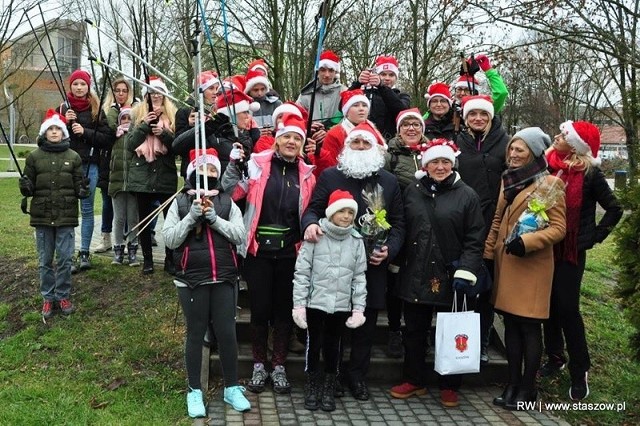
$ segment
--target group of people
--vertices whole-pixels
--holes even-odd
[[[468,305],[480,313],[481,360],[485,363],[495,311],[503,316],[509,373],[505,390],[493,403],[515,410],[520,402],[536,400],[536,376],[553,374],[565,366],[565,340],[571,378],[570,398],[578,401],[588,396],[589,355],[578,302],[587,249],[606,238],[623,214],[598,165],[599,129],[585,121],[564,122],[554,140],[537,127],[526,128],[509,137],[498,116],[509,92],[485,54],[474,58],[488,80],[492,95],[473,93],[478,80],[466,73],[452,84],[437,81],[428,87],[426,115],[411,106],[410,96],[396,87],[400,69],[394,56],[378,56],[374,70],[363,70],[348,89],[339,82],[340,58],[329,50],[320,56],[318,78],[305,86],[296,102],[282,102],[271,87],[266,64],[260,59],[249,64],[246,74],[221,80],[214,71],[201,72],[195,83],[205,102],[202,115],[194,98],[179,109],[169,98],[169,88],[157,77],[143,87],[143,99],[134,104],[132,85],[124,79],[115,79],[109,99],[102,106],[90,89],[91,77],[81,69],[71,74],[68,102],[48,114],[40,129],[39,148],[29,156],[20,185],[22,195],[31,196],[31,224],[36,227],[44,318],[50,318],[57,305],[64,315],[74,312],[70,297],[74,228],[78,224],[76,199],[81,199],[81,232],[80,269],[89,268],[89,244],[93,227],[93,197],[96,186],[103,188],[103,233],[114,232],[114,262],[137,265],[138,242],[143,250],[142,273],[154,272],[151,229],[141,225],[161,209],[164,214],[165,270],[172,273],[186,321],[185,361],[188,379],[187,408],[191,418],[207,415],[200,379],[201,345],[209,327],[218,343],[224,378],[224,400],[240,412],[252,408],[238,381],[235,314],[239,275],[247,281],[250,299],[253,372],[246,388],[260,394],[270,382],[276,393],[291,392],[286,367],[290,338],[295,326],[306,331],[304,407],[310,410],[335,410],[335,398],[344,395],[343,382],[358,401],[370,399],[367,381],[374,335],[380,311],[387,309],[390,332],[388,354],[404,358],[403,381],[389,391],[395,399],[427,394],[426,356],[433,313],[450,308],[454,298],[469,295]],[[462,375],[437,375],[441,404],[446,407],[457,407]],[[535,195],[550,192],[555,189],[553,200],[542,204],[543,220],[521,232],[516,232]],[[492,276],[493,287],[477,292],[482,273]],[[346,356],[343,346],[347,332],[352,347]],[[596,224],[596,203],[606,211]],[[542,367],[543,326],[547,360]],[[176,194],[179,173],[185,184]],[[99,186],[104,169],[107,186]],[[272,336],[271,357],[268,352],[269,332]],[[113,205],[110,218],[104,205]]]

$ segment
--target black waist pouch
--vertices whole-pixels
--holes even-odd
[[[280,250],[284,248],[287,242],[287,237],[291,229],[280,225],[271,224],[267,225],[261,225],[257,227],[256,236],[256,241],[258,242],[260,250],[267,252]]]

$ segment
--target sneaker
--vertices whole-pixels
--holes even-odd
[[[400,399],[405,399],[415,395],[416,396],[421,396],[427,394],[427,389],[423,387],[416,386],[407,382],[406,382],[399,385],[392,387],[390,393],[392,397]]]
[[[75,311],[75,307],[69,299],[61,299],[58,303],[61,310],[63,314],[68,315],[69,315]]]
[[[389,331],[389,337],[386,354],[391,358],[401,358],[404,354],[404,349],[402,337],[402,331]]]
[[[546,363],[542,365],[538,371],[538,377],[550,377],[556,374],[560,371],[564,369],[566,365],[566,359],[562,356],[550,354]]]
[[[191,418],[202,417],[206,417],[206,409],[203,400],[203,395],[201,389],[191,389],[187,394],[187,400],[188,414]]]
[[[281,394],[287,394],[291,392],[291,386],[287,378],[285,368],[281,365],[276,365],[274,369],[271,374],[271,379],[273,387],[274,392]]]
[[[571,400],[577,401],[582,400],[588,397],[589,393],[588,378],[588,372],[585,372],[584,376],[576,380],[572,380],[571,386],[569,390],[569,395]]]
[[[91,267],[90,259],[90,255],[89,251],[80,251],[79,254],[79,265],[78,269],[81,271],[90,269]]]
[[[251,409],[251,404],[244,395],[245,388],[241,386],[232,386],[224,388],[224,401],[232,406],[234,410],[241,412],[246,411]]]
[[[247,386],[250,391],[256,393],[260,393],[264,391],[266,383],[269,377],[269,375],[265,369],[263,363],[255,363],[254,366],[252,377]]]
[[[43,318],[48,319],[52,317],[53,315],[53,308],[54,306],[53,301],[47,300],[46,299],[43,303],[42,309],[41,313],[42,313]]]
[[[456,391],[446,389],[444,390],[440,390],[440,394],[441,404],[445,407],[450,408],[459,406],[458,396]]]

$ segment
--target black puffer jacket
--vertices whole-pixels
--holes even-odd
[[[441,120],[437,120],[430,116],[424,122],[425,126],[424,135],[430,140],[438,138],[443,138],[455,141],[456,137],[455,128],[453,122],[453,110],[450,110]]]
[[[370,100],[370,107],[369,118],[376,126],[386,140],[393,138],[396,134],[396,117],[402,111],[409,108],[410,104],[410,98],[409,94],[402,92],[398,89],[381,85],[377,87],[368,88],[363,86],[359,81],[354,81],[349,90],[359,89],[363,88],[365,94]]]
[[[440,188],[436,193],[429,189],[428,176],[408,186],[403,193],[403,199],[407,233],[404,246],[405,260],[401,267],[397,291],[400,298],[411,303],[451,306],[453,295],[451,284],[451,262],[458,260],[459,264],[457,270],[476,275],[482,261],[485,235],[479,200],[474,191],[456,176],[455,182],[448,187]],[[435,221],[444,242],[440,245],[427,211],[427,202],[433,205]]]
[[[623,211],[618,201],[613,192],[610,188],[602,171],[598,168],[594,167],[584,176],[582,205],[580,215],[580,222],[577,241],[577,250],[586,250],[591,248],[597,243],[601,243],[610,233],[622,217]],[[600,205],[605,211],[604,215],[596,225],[596,203]]]
[[[397,178],[385,170],[380,170],[375,174],[364,179],[355,179],[347,176],[334,166],[322,172],[317,182],[309,205],[302,218],[301,227],[302,233],[311,224],[317,224],[320,218],[324,217],[330,194],[337,189],[346,190],[352,195],[358,204],[358,209],[355,222],[365,213],[367,206],[362,196],[363,189],[370,188],[379,183],[383,189],[384,206],[387,212],[387,220],[392,227],[386,242],[389,254],[387,259],[379,266],[368,265],[366,273],[367,281],[367,299],[366,306],[375,309],[383,309],[385,305],[388,264],[399,252],[404,240],[405,228],[401,194],[398,183]]]
[[[466,131],[459,134],[456,141],[461,153],[457,158],[458,165],[457,169],[463,181],[473,189],[479,196],[487,234],[492,223],[499,196],[500,189],[502,182],[502,174],[506,167],[506,148],[510,138],[501,125],[501,121],[498,117],[494,117],[490,131],[483,142],[479,142],[480,136],[473,135]]]
[[[77,118],[76,122],[82,125],[84,129],[83,135],[75,135],[71,129],[72,124],[66,123],[70,137],[70,148],[78,153],[82,160],[83,164],[87,163],[100,164],[100,151],[104,149],[110,150],[115,140],[115,131],[110,128],[108,123],[106,114],[101,108],[95,120],[92,118],[91,108],[80,112],[76,111]],[[62,105],[56,109],[64,116],[67,110],[66,106]]]

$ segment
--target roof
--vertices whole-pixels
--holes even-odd
[[[611,125],[601,126],[601,144],[626,144],[626,136],[623,127]]]

